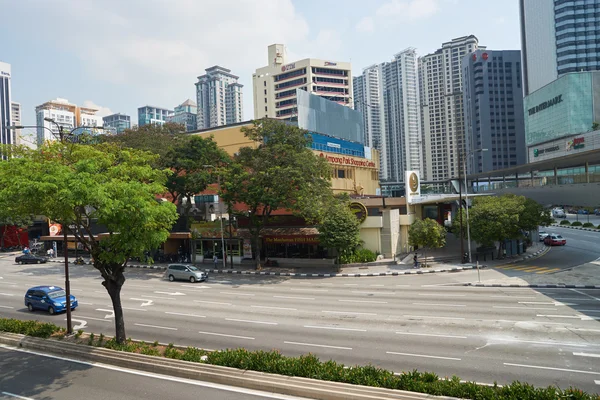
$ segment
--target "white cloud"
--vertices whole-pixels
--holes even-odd
[[[366,33],[375,31],[374,30],[374,21],[372,17],[367,16],[367,17],[362,18],[356,25],[356,30],[359,32]]]
[[[94,109],[98,110],[96,114],[97,116],[102,117],[114,114],[108,107],[103,107],[96,104],[93,101],[89,100],[85,100],[82,106],[85,107]]]

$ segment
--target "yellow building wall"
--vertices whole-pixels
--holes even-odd
[[[379,254],[382,254],[381,247],[381,228],[361,228],[359,233],[360,239],[364,242],[361,247],[370,250]]]
[[[370,159],[314,150],[315,155],[327,158],[329,164],[332,168],[332,177],[331,182],[334,193],[344,193],[364,195],[377,195],[380,187],[378,175],[379,171],[379,154],[377,150],[371,149]],[[247,139],[240,129],[246,126],[251,126],[251,123],[232,126],[219,127],[206,131],[193,134],[206,138],[212,137],[219,147],[225,151],[231,156],[238,152],[241,147],[256,147],[257,143]],[[337,177],[340,176],[337,170],[343,170],[343,178]]]

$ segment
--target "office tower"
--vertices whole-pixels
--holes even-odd
[[[121,133],[125,130],[131,128],[131,121],[130,116],[125,114],[119,113],[114,114],[103,117],[104,127],[107,128],[111,128],[110,130],[117,134]]]
[[[231,70],[218,66],[214,66],[205,70],[205,74],[198,77],[198,81],[196,84],[197,112],[197,129],[203,129],[241,122],[243,119],[243,86],[238,81],[239,77],[235,75],[231,74]]]
[[[467,152],[466,165],[468,173],[480,173],[512,167],[527,163],[527,152],[525,142],[524,114],[521,77],[521,53],[517,50],[494,51],[490,50],[479,50],[463,57],[464,119],[466,134]],[[488,149],[485,151],[477,151],[480,149]]]
[[[69,103],[67,99],[58,98],[42,104],[36,107],[37,142],[38,146],[49,140],[56,140],[59,136],[59,131],[56,125],[57,124],[62,127],[64,133],[68,133],[78,127],[103,127],[103,122],[102,118],[96,115],[97,109],[86,107],[80,107],[74,104]],[[45,119],[50,119],[55,120],[56,124],[49,121]]]
[[[14,123],[11,114],[11,65],[6,63],[0,62],[0,144],[15,144],[14,138],[15,132],[6,128]],[[0,160],[6,159],[5,155],[0,154]]]
[[[173,116],[174,112],[173,110],[152,106],[146,105],[138,108],[138,126],[142,126],[150,124],[157,125],[162,125],[166,122],[169,117]]]
[[[188,99],[174,109],[174,115],[168,118],[168,122],[171,122],[183,125],[187,132],[192,131],[197,129],[197,112],[198,112],[196,103],[189,99]]]
[[[308,58],[295,61],[287,60],[285,44],[273,44],[268,47],[268,65],[257,69],[253,76],[253,92],[254,114],[255,119],[266,117],[282,119],[294,119],[297,115],[297,104],[296,89],[301,89],[346,106],[352,107],[352,79],[350,63]]]

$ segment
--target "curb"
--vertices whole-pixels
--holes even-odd
[[[593,228],[577,227],[565,225],[555,224],[550,225],[554,227],[573,229],[578,230],[590,231],[595,232],[600,232],[600,230],[598,229]]]
[[[575,285],[553,284],[492,284],[470,283],[466,283],[461,286],[484,287],[492,287],[513,288],[517,287],[532,288],[555,288],[578,289],[600,289],[600,285]]]
[[[541,249],[534,253],[521,258],[495,265],[491,266],[489,267],[491,268],[512,264],[524,261],[532,258],[541,256],[550,251],[551,247],[545,246]]]
[[[459,400],[455,398],[436,396],[420,393],[372,387],[298,377],[280,375],[213,365],[117,351],[104,348],[30,337],[18,334],[2,333],[0,337],[0,343],[10,347],[28,349],[53,355],[69,357],[74,361],[84,361],[91,364],[98,363],[159,374],[214,383],[287,395],[322,400],[345,400],[349,399],[360,400],[385,399],[408,400],[420,399]]]
[[[230,270],[212,269],[202,269],[204,272],[216,274],[233,274],[250,275],[273,276],[306,277],[365,277],[388,276],[413,275],[417,275],[434,273],[455,272],[476,269],[476,266],[469,266],[465,267],[457,267],[441,269],[427,270],[409,270],[394,272],[368,273],[358,273],[354,274],[340,273],[297,273],[275,272],[253,271]],[[142,265],[128,265],[127,268],[150,269],[165,270],[165,267]],[[480,265],[480,268],[487,268],[483,265]]]

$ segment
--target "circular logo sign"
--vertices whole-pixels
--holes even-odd
[[[412,173],[410,176],[409,181],[409,187],[412,193],[417,192],[417,191],[419,187],[419,179],[416,173]]]
[[[283,65],[281,68],[282,71],[285,71],[286,69],[285,65],[284,67]]]
[[[367,214],[367,209],[365,205],[359,202],[351,202],[349,206],[350,210],[354,213],[360,223],[364,222],[366,220]]]
[[[473,61],[476,61],[477,59],[477,54],[473,54],[472,57]]]
[[[488,53],[483,53],[482,56],[483,60],[488,60]]]

